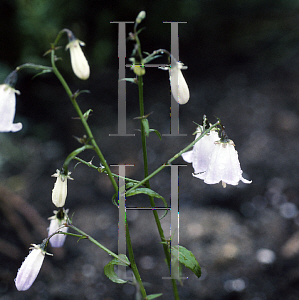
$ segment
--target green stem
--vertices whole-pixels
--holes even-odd
[[[94,165],[90,162],[87,162],[82,159],[78,157],[74,157],[74,159],[75,159],[91,168],[95,169],[101,173],[106,173],[107,175],[107,173],[103,167],[98,167]],[[112,175],[116,178],[120,178],[129,182],[136,183],[136,184],[140,182],[137,180],[132,179],[118,175],[119,174],[112,173]]]
[[[128,265],[126,262],[121,259],[118,255],[111,251],[89,235],[84,232],[73,225],[71,224],[67,226],[69,227],[80,233],[82,238],[86,238],[99,247],[103,250],[107,252],[107,253],[115,258],[116,258],[121,261],[122,261]]]
[[[118,187],[116,182],[107,163],[94,138],[90,128],[79,106],[76,101],[76,97],[71,91],[69,87],[63,77],[58,70],[55,64],[55,52],[54,48],[59,38],[57,38],[53,47],[51,54],[51,60],[53,71],[65,89],[77,113],[80,118],[83,125],[90,140],[92,145],[94,146],[94,149],[100,159],[102,164],[107,172],[107,174],[116,192],[118,192]],[[140,288],[140,290],[144,299],[147,297],[146,293],[134,259],[134,255],[130,238],[128,224],[126,220],[126,241],[128,249],[130,262],[132,270]],[[95,243],[99,243],[95,240],[91,238],[89,239]]]
[[[32,63],[26,63],[21,65],[16,68],[16,71],[19,71],[26,68],[29,68],[37,70],[41,70],[51,72],[54,70],[50,67],[45,66],[41,65],[37,65]]]
[[[107,173],[112,184],[116,192],[118,191],[118,187],[116,182],[106,161],[95,140],[88,124],[86,120],[83,115],[82,111],[77,103],[76,99],[70,89],[68,85],[58,70],[55,64],[55,52],[53,48],[51,54],[51,59],[53,70],[53,71],[65,89],[78,115],[79,116],[88,136],[90,139],[91,143],[94,147],[94,149],[101,161],[107,171]]]
[[[127,220],[126,223],[126,240],[128,251],[129,259],[131,264],[130,266],[132,270],[137,282],[138,282],[140,290],[141,293],[143,298],[146,299],[147,297],[146,291],[145,289],[141,278],[139,272],[134,258],[133,247],[132,247],[130,235]]]
[[[143,89],[143,80],[142,76],[138,76],[139,101],[140,111],[141,130],[142,146],[143,151],[144,173],[144,177],[148,179],[144,180],[144,184],[147,188],[151,189],[150,185],[148,175],[148,164],[147,155],[146,140],[146,136],[144,128],[142,121],[142,117],[144,116],[144,112]],[[171,258],[169,250],[167,245],[164,243],[166,239],[165,238],[164,234],[158,214],[156,210],[153,210],[154,217],[160,237],[161,241],[163,242],[162,244],[168,267],[170,270],[171,264]],[[174,297],[177,300],[179,299],[178,290],[177,285],[175,279],[171,279],[173,289]],[[156,207],[155,202],[153,197],[149,196],[151,207]],[[140,186],[140,182],[138,185]]]
[[[63,168],[65,172],[64,174],[68,175],[68,166],[72,159],[74,159],[76,156],[77,155],[87,149],[94,149],[94,147],[90,145],[85,145],[75,150],[69,154],[65,161],[63,165]]]

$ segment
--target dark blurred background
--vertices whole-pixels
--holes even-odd
[[[299,59],[299,2],[294,0],[240,0],[132,1],[0,0],[0,82],[18,66],[27,62],[50,65],[50,56],[43,56],[61,29],[68,28],[87,45],[83,49],[91,68],[90,80],[80,81],[72,72],[69,55],[64,49],[68,39],[64,36],[59,43],[63,47],[56,52],[62,59],[57,65],[73,91],[88,89],[91,93],[82,95],[77,99],[83,111],[93,109],[89,122],[108,164],[136,164],[127,168],[127,177],[142,179],[142,154],[138,120],[132,119],[138,115],[137,87],[127,82],[127,133],[135,133],[135,137],[113,137],[108,135],[117,133],[118,71],[118,26],[111,21],[134,21],[140,10],[146,10],[147,16],[142,24],[146,28],[140,35],[143,50],[149,52],[161,48],[170,49],[170,26],[162,21],[188,22],[179,26],[180,60],[189,67],[184,73],[190,89],[191,99],[186,105],[180,106],[180,133],[188,135],[176,137],[163,136],[162,142],[153,133],[148,140],[150,172],[154,170],[193,140],[192,134],[205,113],[212,123],[219,117],[236,146],[244,177],[253,181],[250,185],[240,184],[236,187],[206,184],[192,176],[192,166],[180,167],[180,244],[192,250],[202,267],[202,277],[198,280],[190,270],[184,268],[183,275],[189,277],[179,289],[181,299],[248,300],[299,299],[299,268],[298,163],[299,143],[298,139]],[[40,243],[47,234],[48,219],[55,208],[51,202],[51,193],[55,180],[51,175],[61,167],[67,155],[79,146],[73,136],[82,137],[84,130],[65,92],[53,73],[33,78],[34,71],[20,71],[16,87],[22,94],[17,97],[16,122],[23,122],[23,129],[17,133],[0,133],[0,300],[25,299],[74,300],[81,299],[92,300],[135,299],[136,288],[132,285],[118,285],[110,282],[103,272],[103,267],[111,258],[93,244],[68,237],[62,249],[47,249],[55,256],[47,257],[35,284],[27,292],[17,292],[13,281],[31,243]],[[110,202],[114,191],[107,177],[81,164],[77,166],[72,175],[75,180],[68,183],[68,195],[66,205],[73,217],[74,224],[91,235],[113,251],[117,252],[118,209]],[[154,221],[150,211],[129,211],[127,215],[137,263],[149,294],[163,292],[161,299],[172,299],[171,285],[169,281],[160,279],[168,274]],[[168,72],[148,67],[144,78],[145,100],[145,114],[153,112],[149,118],[150,126],[165,134],[170,132],[170,101]],[[164,170],[151,180],[152,188],[170,201],[170,170]],[[147,197],[127,198],[127,205],[149,206]],[[170,215],[162,220],[166,237],[169,237]],[[87,151],[79,156],[90,162],[95,154]],[[134,44],[128,41],[127,58],[131,53]],[[134,77],[128,68],[126,77]],[[180,157],[174,163],[185,164]],[[93,163],[99,166],[99,160],[94,157]],[[74,169],[75,163],[71,163],[70,172]],[[133,28],[127,25],[127,34]]]

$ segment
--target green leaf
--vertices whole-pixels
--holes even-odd
[[[128,189],[132,187],[137,183],[134,182],[127,182],[126,185],[126,189]]]
[[[155,55],[144,52],[145,54],[149,54],[143,61],[144,64],[146,64],[155,59],[161,57],[161,55]]]
[[[199,278],[201,275],[201,269],[195,257],[192,252],[186,249],[185,247],[181,246],[172,246],[171,249],[172,253],[174,256],[179,258],[179,262],[189,269]]]
[[[160,141],[162,138],[161,137],[161,133],[157,130],[153,129],[149,129],[149,132],[152,132],[157,133],[155,134],[159,137]]]
[[[157,298],[163,295],[164,294],[160,293],[158,294],[152,294],[147,296],[146,299],[147,300],[149,300]]]
[[[46,73],[49,73],[53,71],[51,70],[44,70],[36,74],[32,77],[32,79],[36,78],[36,77]]]
[[[143,129],[144,127],[145,134],[148,138],[149,134],[149,132],[150,132],[148,119],[142,119],[141,122],[142,120]]]
[[[86,121],[87,121],[90,114],[90,113],[94,110],[90,109],[84,113],[83,116]]]
[[[159,194],[148,188],[137,188],[131,191],[132,192],[127,192],[126,195],[128,197],[138,194],[145,194],[154,198],[157,198],[162,200],[166,209],[165,213],[163,215],[160,219],[163,219],[166,215],[168,212],[168,206],[166,201],[163,196],[159,195]]]
[[[116,199],[118,196],[118,192],[116,192],[112,197],[112,202],[114,205],[118,207],[118,204],[116,203]]]
[[[107,264],[104,268],[104,272],[107,277],[112,281],[116,283],[123,284],[127,282],[127,281],[122,279],[118,277],[114,270],[114,266],[117,265],[121,265],[126,266],[130,265],[130,263],[127,257],[123,254],[119,254],[119,259],[115,258]]]

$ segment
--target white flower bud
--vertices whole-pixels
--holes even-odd
[[[169,67],[160,67],[160,69],[167,70],[169,70],[171,89],[172,94],[177,103],[181,104],[181,105],[185,104],[189,101],[190,95],[188,86],[184,77],[181,70],[183,69],[187,69],[187,66],[184,66],[183,63],[179,62],[172,56],[171,57],[171,66]]]
[[[24,291],[29,289],[35,280],[41,268],[45,255],[46,252],[38,245],[32,244],[31,250],[29,254],[25,259],[20,268],[15,279],[15,284],[18,291]]]
[[[53,177],[57,177],[54,187],[52,191],[52,200],[53,204],[57,207],[62,207],[64,206],[67,194],[67,179],[72,179],[69,175],[71,174],[70,172],[66,175],[65,175],[58,170],[55,171],[57,172],[51,176]]]
[[[146,17],[146,12],[145,11],[141,11],[138,15],[136,19],[136,23],[138,24],[142,22],[141,21]]]
[[[72,68],[76,76],[81,79],[84,80],[88,79],[90,75],[90,68],[87,60],[80,46],[85,46],[84,42],[80,41],[77,39],[72,35],[70,39],[70,41],[66,47],[66,49],[69,49],[70,51],[71,60]]]
[[[0,87],[0,132],[16,132],[22,129],[22,124],[20,123],[13,123],[15,115],[16,99],[15,93],[20,94],[20,92],[16,90],[7,84],[1,84]]]
[[[67,223],[67,216],[68,210],[67,210],[62,209],[58,211],[54,211],[55,215],[49,218],[50,221],[51,219],[50,226],[48,229],[48,237],[58,231],[66,232],[68,231],[68,227],[64,226],[63,224]],[[62,247],[66,238],[66,235],[62,234],[55,234],[49,240],[52,247]]]

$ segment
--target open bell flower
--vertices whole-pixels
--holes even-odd
[[[182,154],[182,157],[186,162],[191,163],[194,169],[194,176],[201,179],[204,179],[205,173],[207,171],[210,160],[211,153],[215,147],[214,141],[215,142],[220,139],[217,132],[214,129],[204,136],[196,143],[191,151],[186,152]],[[195,138],[196,139],[201,135],[203,128],[201,126],[197,128],[197,134]]]
[[[210,184],[215,184],[221,181],[224,188],[227,184],[234,185],[238,185],[240,180],[245,183],[249,184],[253,182],[243,178],[237,152],[235,149],[233,141],[227,138],[227,137],[223,129],[220,137],[216,130],[212,130],[199,140],[194,146],[192,150],[182,154],[182,158],[187,162],[192,164],[194,171],[193,176],[200,179],[204,180],[205,183]],[[196,140],[202,132],[203,128],[201,125],[197,130]]]
[[[66,210],[62,208],[58,211],[54,211],[55,215],[49,218],[50,222],[50,225],[48,229],[48,237],[52,236],[51,237],[49,241],[52,247],[62,247],[66,238],[66,235],[62,234],[53,234],[58,231],[64,232],[68,232],[68,227],[63,225],[68,222],[67,221],[67,216],[68,210]]]
[[[62,174],[64,173],[59,170],[56,170],[56,173],[51,176],[53,177],[57,177],[54,187],[52,191],[52,200],[53,204],[57,207],[62,207],[64,206],[67,195],[67,179],[71,179],[74,180],[69,176],[71,173],[72,172],[68,172],[68,175]]]
[[[77,39],[71,31],[67,29],[64,30],[68,33],[69,42],[66,47],[66,51],[68,48],[70,51],[72,69],[76,76],[81,79],[84,80],[88,79],[90,75],[90,68],[87,60],[81,48],[81,46],[85,46],[85,43]]]
[[[46,252],[41,244],[40,245],[32,244],[31,250],[28,255],[25,259],[17,273],[17,275],[15,279],[15,285],[18,291],[24,291],[29,289],[35,280],[41,268],[43,261],[45,257],[45,254],[52,255],[47,253]]]
[[[7,77],[4,83],[0,85],[0,132],[16,132],[22,129],[22,123],[13,123],[15,115],[16,105],[16,98],[15,94],[19,94],[21,93],[13,88],[16,78],[16,70]]]
[[[161,69],[165,70],[169,70],[171,89],[172,94],[176,102],[182,105],[187,103],[189,101],[190,95],[188,86],[184,77],[181,70],[183,69],[187,69],[187,66],[185,66],[180,62],[176,60],[172,55],[171,57],[171,66],[167,67],[161,67]]]
[[[252,182],[242,177],[243,172],[241,169],[238,157],[238,154],[234,146],[235,146],[232,140],[229,140],[225,142],[219,141],[215,142],[215,146],[211,155],[209,165],[206,172],[204,174],[204,182],[208,184],[214,184],[219,183],[221,180],[223,187],[226,187],[226,184],[234,185],[238,185],[240,180],[248,185]]]

